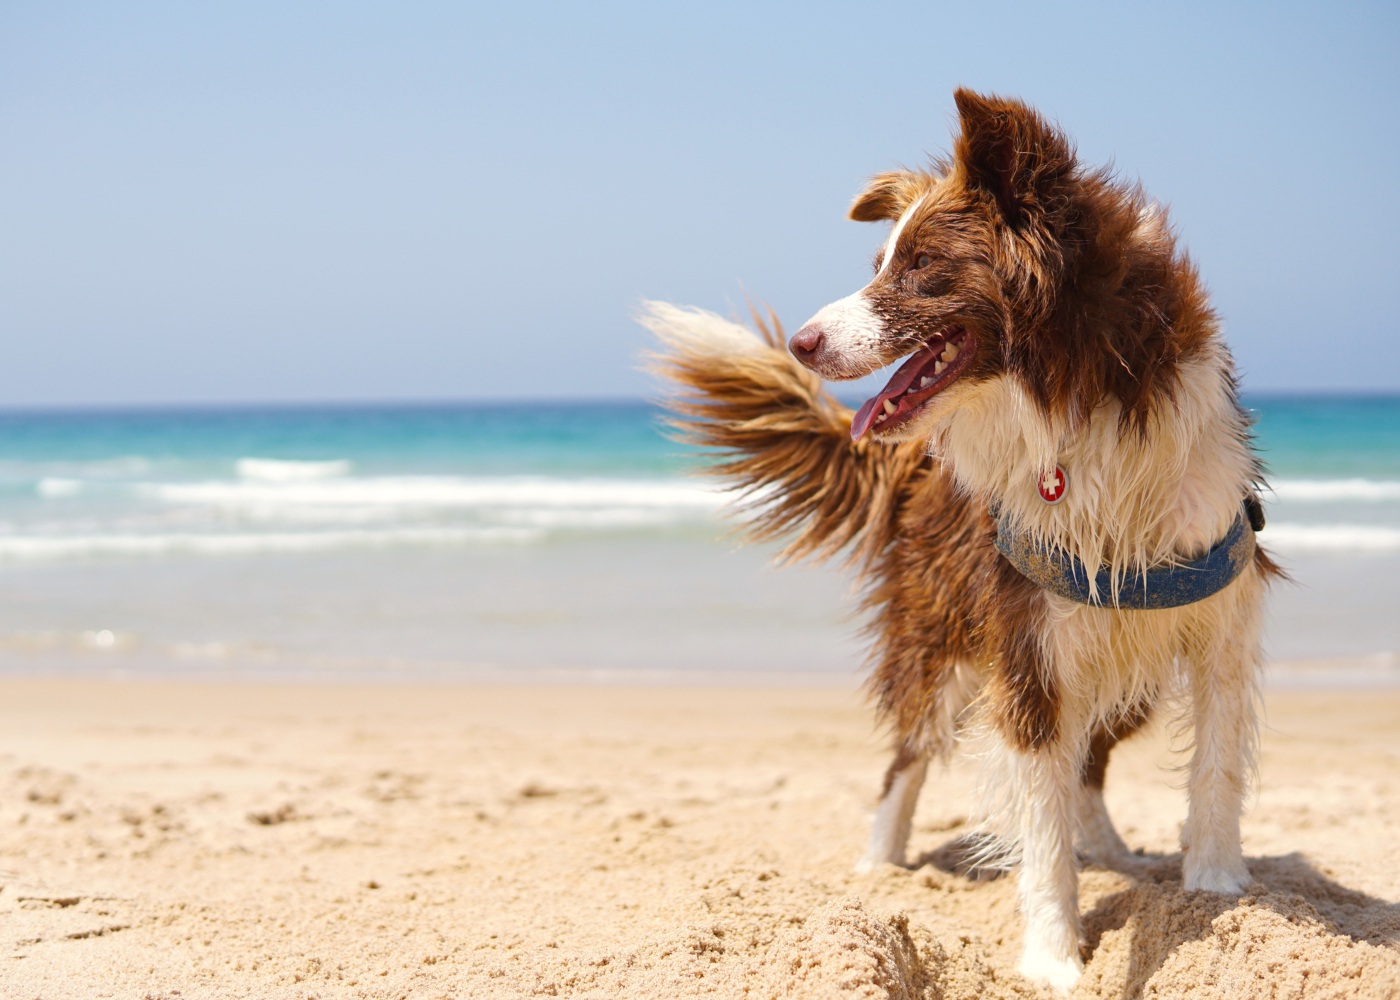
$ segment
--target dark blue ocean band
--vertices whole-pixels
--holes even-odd
[[[1036,543],[1029,535],[1013,533],[1007,520],[998,518],[995,546],[1022,574],[1043,589],[1079,603],[1130,610],[1169,609],[1199,602],[1221,591],[1239,576],[1251,559],[1255,549],[1254,531],[1243,513],[1225,536],[1200,558],[1187,563],[1123,575],[1115,596],[1112,573],[1105,568],[1096,575],[1097,598],[1091,597],[1088,572],[1080,560],[1059,549],[1048,550]]]

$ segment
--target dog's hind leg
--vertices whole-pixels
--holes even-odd
[[[933,671],[919,670],[919,675],[929,681],[929,687],[918,702],[930,708],[892,721],[899,738],[897,753],[886,772],[882,790],[866,851],[854,867],[857,872],[868,872],[884,864],[903,864],[917,801],[932,757],[946,758],[953,749],[964,714],[981,689],[983,676],[963,662],[952,661]]]
[[[1144,725],[1148,717],[1146,710],[1134,710],[1114,725],[1100,724],[1091,737],[1081,768],[1078,810],[1078,834],[1076,850],[1084,863],[1117,870],[1136,867],[1141,863],[1123,841],[1107,811],[1103,794],[1109,753],[1120,741],[1131,735]]]
[[[1131,853],[1118,832],[1107,810],[1103,794],[1107,755],[1113,743],[1105,741],[1101,730],[1091,741],[1089,751],[1081,771],[1078,801],[1078,833],[1076,851],[1084,863],[1107,868],[1117,868]]]
[[[886,772],[883,789],[866,851],[854,867],[857,872],[868,872],[884,864],[903,864],[918,796],[926,778],[929,761],[928,755],[914,750],[906,743],[899,750]]]
[[[1196,648],[1188,649],[1195,745],[1188,776],[1189,812],[1182,833],[1184,888],[1238,896],[1252,879],[1243,859],[1240,831],[1240,818],[1252,763],[1257,730],[1257,678],[1260,583],[1255,575],[1247,573],[1233,584],[1236,614],[1209,624]]]

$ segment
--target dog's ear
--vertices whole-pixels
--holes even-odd
[[[909,171],[894,171],[875,175],[850,206],[849,217],[856,221],[897,220],[918,196],[926,180],[916,173]]]
[[[1069,174],[1074,164],[1074,153],[1067,140],[1032,109],[1018,101],[981,95],[960,87],[954,94],[961,125],[961,135],[956,144],[956,156],[966,171],[969,181],[991,193],[1008,221],[1016,221],[1033,205],[1046,203],[1051,190]]]

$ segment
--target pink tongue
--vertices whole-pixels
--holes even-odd
[[[854,415],[851,427],[851,441],[858,441],[866,432],[872,424],[877,413],[879,405],[883,399],[880,395],[867,400],[859,408]]]
[[[875,396],[863,403],[854,415],[851,428],[852,441],[860,440],[883,410],[884,400],[895,400],[906,391],[920,371],[933,360],[943,348],[941,337],[938,342],[915,353],[898,369],[883,389]]]

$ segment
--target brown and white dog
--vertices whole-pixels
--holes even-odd
[[[961,731],[990,737],[988,820],[1018,858],[1025,939],[1021,971],[1031,979],[1067,990],[1082,972],[1075,845],[1089,860],[1112,865],[1127,853],[1102,804],[1106,754],[1167,698],[1180,694],[1194,732],[1187,820],[1182,832],[1184,888],[1238,895],[1251,880],[1240,850],[1239,819],[1252,764],[1262,597],[1277,566],[1257,547],[1232,583],[1193,603],[1157,610],[1119,607],[1118,587],[1149,572],[1195,560],[1231,531],[1262,482],[1230,357],[1200,281],[1163,215],[1138,188],[1080,164],[1066,137],[1023,103],[959,90],[955,96],[961,126],[952,157],[927,171],[882,173],[855,199],[851,218],[894,223],[866,287],[821,309],[792,339],[786,354],[775,322],[759,323],[763,338],[708,313],[653,303],[643,320],[667,346],[656,367],[688,390],[671,402],[682,435],[725,452],[714,471],[752,494],[751,535],[789,538],[787,556],[847,554],[863,574],[875,645],[871,692],[897,743],[863,866],[902,861],[914,808],[930,758],[945,755]],[[1079,602],[1046,589],[997,551],[997,521],[1034,549],[1074,558],[1110,591]],[[818,380],[854,379],[906,357],[885,388],[853,414],[824,393]]]

